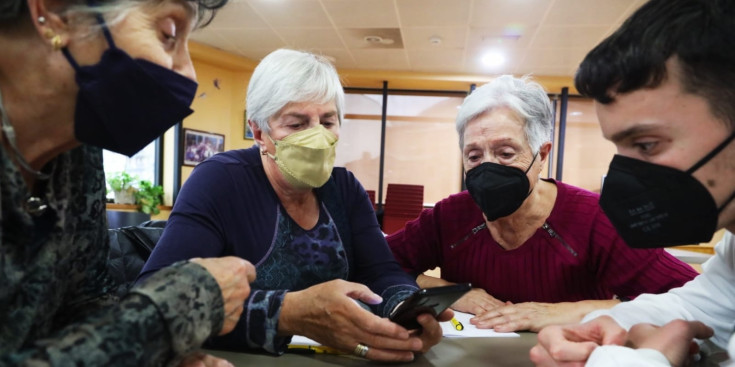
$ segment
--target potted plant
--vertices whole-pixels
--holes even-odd
[[[125,172],[118,172],[106,180],[114,194],[114,202],[120,204],[136,204],[136,199],[135,193],[137,190],[135,184],[138,177],[132,176]]]
[[[136,203],[140,205],[140,211],[147,214],[159,214],[160,212],[158,205],[162,204],[163,188],[158,185],[153,185],[150,181],[144,180],[140,180],[138,184],[138,189],[135,193]]]

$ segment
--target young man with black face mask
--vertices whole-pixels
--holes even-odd
[[[732,364],[735,354],[735,211],[735,143],[735,34],[735,2],[728,0],[652,0],[639,9],[619,30],[590,52],[580,67],[576,80],[578,91],[596,99],[598,114],[604,136],[616,144],[619,153],[611,163],[600,204],[625,241],[633,247],[669,246],[710,240],[717,228],[728,230],[716,249],[716,256],[703,265],[703,274],[681,287],[660,295],[644,295],[608,310],[591,313],[581,325],[547,327],[539,333],[539,342],[531,351],[531,359],[539,366],[587,365],[592,366],[664,366],[685,364],[699,349],[694,339],[709,339],[716,347],[727,349]]]

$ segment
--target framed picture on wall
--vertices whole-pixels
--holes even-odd
[[[184,154],[183,165],[191,166],[195,166],[213,155],[224,151],[224,142],[225,136],[221,134],[207,132],[191,129],[184,128],[183,131],[183,150]]]
[[[243,116],[244,130],[243,128],[244,134],[244,139],[252,140],[253,138],[253,133],[247,119],[247,112],[245,109]]]
[[[253,132],[250,126],[246,120],[244,123],[244,139],[252,140],[253,138]]]

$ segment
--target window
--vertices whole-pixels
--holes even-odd
[[[388,95],[384,162],[383,171],[383,201],[388,183],[415,184],[424,185],[424,203],[430,205],[460,190],[462,170],[457,134],[454,127],[455,116],[464,96],[440,95],[435,93],[407,94],[396,91]],[[353,172],[367,190],[378,190],[380,173],[382,97],[381,91],[363,92],[347,92],[345,103],[345,119],[342,124],[337,152],[336,165],[344,166]]]
[[[132,176],[136,176],[141,180],[147,180],[154,184],[160,184],[159,180],[158,165],[158,148],[160,145],[160,138],[144,148],[131,158],[124,155],[112,152],[107,150],[103,150],[103,155],[104,169],[106,177],[118,172],[126,172]],[[108,192],[107,198],[113,198],[112,192]]]

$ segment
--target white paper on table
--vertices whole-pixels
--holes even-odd
[[[294,335],[292,338],[290,345],[303,345],[316,346],[320,346],[321,344],[311,339],[304,336],[298,335]]]
[[[454,311],[454,316],[457,321],[461,322],[463,326],[463,330],[457,331],[450,321],[440,323],[442,328],[444,337],[520,337],[520,335],[514,332],[497,332],[492,329],[479,329],[474,325],[470,324],[469,320],[475,315],[457,311]]]
[[[443,322],[439,324],[442,328],[444,337],[520,337],[519,334],[512,332],[504,333],[496,332],[491,329],[479,329],[470,323],[469,321],[474,315],[462,312],[454,311],[455,318],[465,326],[461,332],[455,329],[451,322]],[[304,345],[319,346],[321,344],[307,337],[298,335],[294,335],[290,344],[297,345]]]

